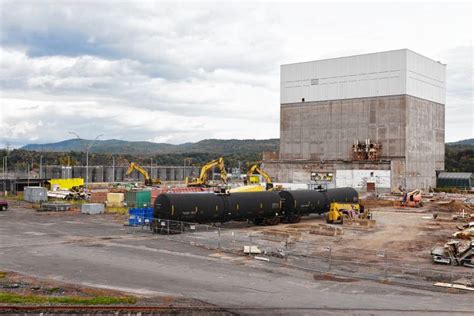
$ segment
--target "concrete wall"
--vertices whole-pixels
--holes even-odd
[[[391,189],[391,177],[390,170],[367,170],[353,169],[351,170],[336,170],[336,187],[352,187],[357,189],[362,190],[367,188],[367,183],[371,182],[375,183],[375,188]]]
[[[406,187],[411,188],[422,187],[420,188],[436,187],[436,170],[444,170],[445,148],[444,136],[445,134],[445,126],[444,122],[445,112],[444,105],[421,99],[407,96],[407,119],[406,144]]]
[[[340,100],[281,104],[280,149],[279,160],[289,162],[316,162],[335,161],[352,163],[352,145],[355,139],[361,141],[367,138],[382,145],[381,160],[391,161],[392,178],[391,185],[393,191],[400,186],[410,189],[436,187],[436,170],[444,170],[444,143],[445,127],[444,122],[445,112],[444,105],[430,101],[406,95]],[[304,181],[306,176],[288,171],[279,181]],[[299,172],[295,166],[294,171]]]
[[[388,96],[342,100],[309,102],[281,105],[280,131],[280,159],[331,160],[352,160],[352,145],[356,139],[362,141],[368,138],[372,141],[382,144],[382,157],[401,157],[405,155],[406,105],[406,96]]]

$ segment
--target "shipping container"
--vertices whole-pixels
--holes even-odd
[[[38,203],[43,202],[48,200],[47,196],[47,192],[46,188],[40,187],[25,187],[24,190],[24,200],[30,202],[34,203]]]
[[[81,205],[81,213],[85,214],[94,215],[104,213],[104,204],[100,203],[87,203]]]
[[[147,191],[143,190],[145,191],[129,191],[125,193],[125,202],[128,207],[147,207],[151,205],[151,191],[147,190]]]

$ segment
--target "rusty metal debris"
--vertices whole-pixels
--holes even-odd
[[[359,140],[355,140],[352,146],[352,156],[353,160],[358,161],[368,160],[372,161],[379,160],[381,156],[382,150],[382,145],[378,143],[372,143],[368,138],[363,142],[359,142]]]
[[[431,254],[434,262],[444,264],[461,266],[474,267],[474,242],[470,242],[466,245],[459,241],[452,240],[446,243],[443,247],[439,246],[436,246],[431,249]]]

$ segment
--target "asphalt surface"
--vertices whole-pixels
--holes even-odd
[[[351,313],[362,314],[394,314],[407,313],[411,315],[428,313],[441,314],[472,313],[474,309],[474,293],[453,294],[416,289],[365,281],[347,282],[315,281],[309,273],[276,266],[244,257],[218,253],[190,245],[169,240],[164,236],[149,235],[145,236],[134,235],[111,215],[86,215],[75,213],[38,213],[31,209],[13,205],[9,211],[0,212],[0,270],[9,270],[34,276],[90,286],[122,290],[147,296],[174,296],[190,298],[216,305],[237,313],[260,314],[264,311],[271,313],[307,313],[313,311],[330,315]]]

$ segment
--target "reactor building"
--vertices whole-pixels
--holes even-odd
[[[265,168],[274,178],[275,182],[323,183],[328,187],[350,186],[361,189],[380,189],[391,190],[436,187],[436,172],[444,170],[445,136],[446,65],[423,56],[408,49],[390,51],[282,65],[281,70],[280,105],[280,153],[264,153]]]

